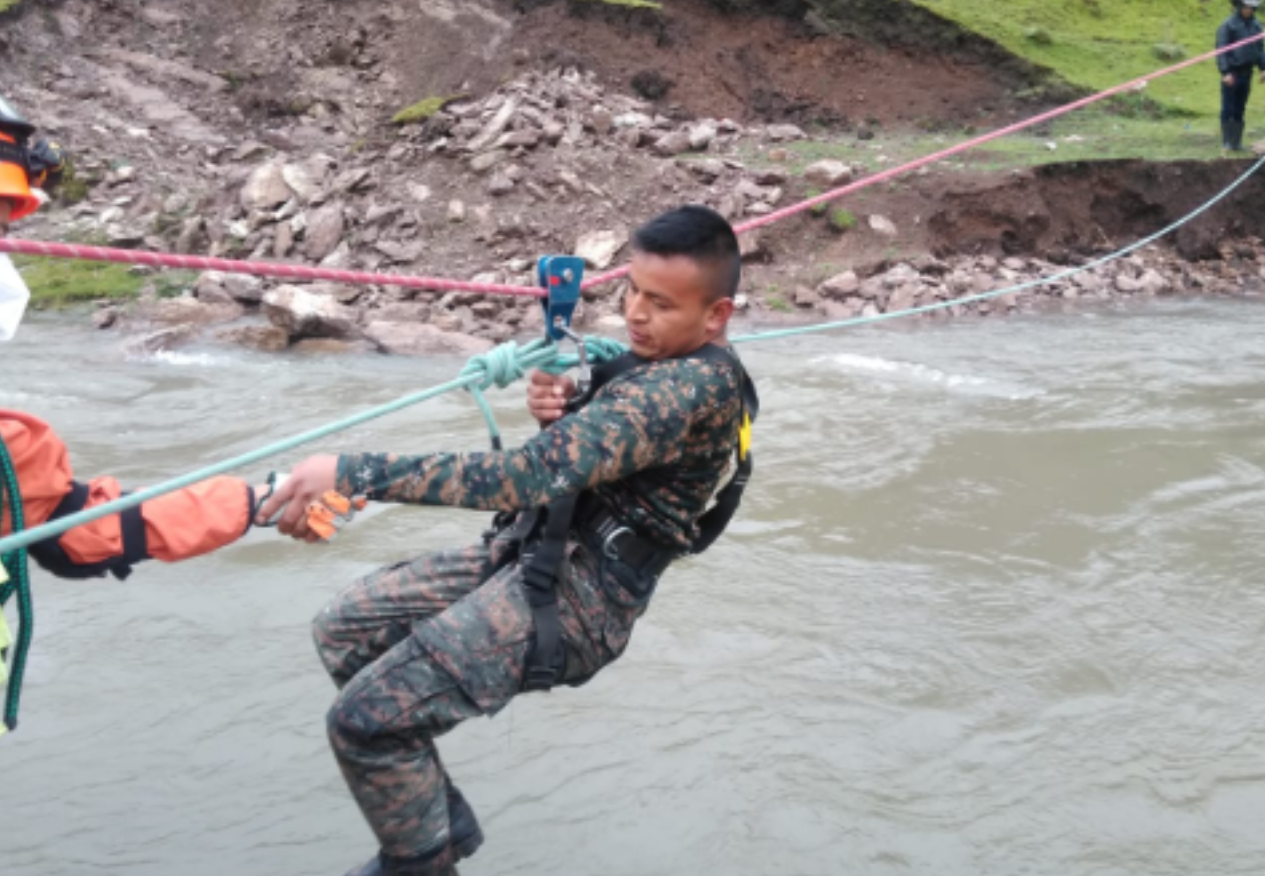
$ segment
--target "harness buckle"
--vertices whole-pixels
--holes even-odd
[[[603,536],[601,547],[602,552],[606,558],[617,562],[620,558],[618,549],[615,543],[618,538],[625,535],[634,535],[633,531],[629,528],[624,526],[616,526],[613,530]],[[598,535],[603,535],[600,531]]]

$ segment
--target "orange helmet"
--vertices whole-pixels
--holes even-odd
[[[10,219],[17,220],[29,215],[39,208],[40,202],[32,192],[29,179],[26,141],[34,129],[0,96],[0,196],[13,204]]]

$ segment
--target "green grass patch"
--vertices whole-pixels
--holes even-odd
[[[835,208],[830,212],[829,223],[834,230],[840,233],[845,233],[855,228],[858,224],[858,220],[854,213],[845,208]]]
[[[0,0],[0,14],[4,13],[16,8],[21,2],[21,0]]]
[[[393,124],[400,125],[418,123],[430,118],[442,109],[449,103],[467,97],[463,94],[443,97],[428,97],[396,113],[391,120]]]
[[[12,258],[31,292],[31,306],[35,309],[57,309],[98,300],[126,302],[135,299],[146,285],[152,283],[161,297],[176,296],[195,281],[196,273],[184,271],[171,271],[154,274],[134,273],[128,265],[71,259],[16,255]]]
[[[918,5],[992,40],[1024,59],[1051,70],[1070,83],[1099,91],[1147,74],[1190,53],[1201,54],[1214,48],[1217,27],[1232,11],[1225,2],[1195,3],[1187,0],[965,0],[914,0]],[[1218,114],[1220,96],[1215,65],[1210,62],[1149,82],[1146,93],[1166,109],[1207,118]]]

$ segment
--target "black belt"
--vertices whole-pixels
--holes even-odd
[[[588,497],[576,510],[575,530],[582,540],[602,557],[620,562],[640,573],[658,576],[682,553],[679,549],[670,548],[639,536],[615,516],[597,499]]]

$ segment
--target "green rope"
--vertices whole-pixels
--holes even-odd
[[[486,421],[495,445],[500,443],[500,431],[484,392],[493,386],[505,388],[535,367],[556,374],[578,363],[575,355],[562,355],[556,344],[539,339],[520,347],[514,343],[503,344],[485,354],[473,357],[457,379],[408,396],[141,490],[114,501],[8,537],[0,540],[0,552],[11,552],[61,534],[73,528],[119,512],[215,476],[249,465],[453,391],[468,390]],[[734,337],[732,343],[748,343],[836,330],[901,318],[995,298],[1055,283],[1124,257],[1187,224],[1226,198],[1265,165],[1263,157],[1221,192],[1189,214],[1157,232],[1118,251],[1078,267],[997,290],[904,310],[801,327],[775,330]],[[612,359],[626,351],[622,344],[608,338],[584,338],[587,358],[596,365]]]
[[[1135,243],[1086,264],[1043,277],[988,292],[903,310],[800,327],[774,330],[731,338],[732,343],[740,343],[778,339],[854,327],[896,319],[992,299],[1056,283],[1124,257],[1175,231],[1204,213],[1223,200],[1242,185],[1265,164],[1264,156],[1224,190],[1190,213],[1162,229]]]
[[[0,559],[10,580],[0,587],[0,612],[15,592],[17,596],[19,628],[14,646],[9,680],[4,703],[3,724],[10,731],[16,729],[24,674],[34,629],[34,613],[30,586],[27,553],[24,547],[11,552],[0,554]],[[7,496],[13,533],[21,533],[25,524],[23,506],[15,468],[6,445],[0,438],[0,519],[3,515]],[[0,653],[0,660],[5,660],[8,654]]]

